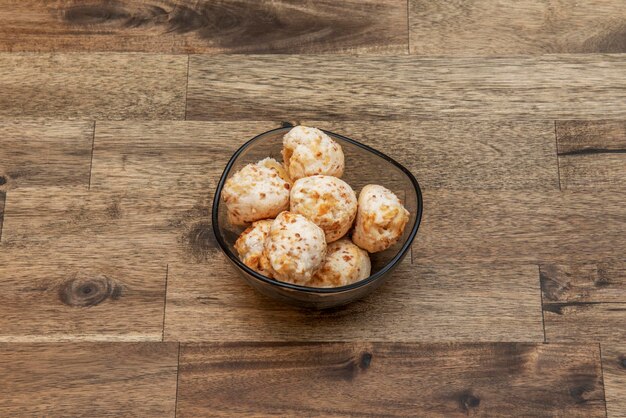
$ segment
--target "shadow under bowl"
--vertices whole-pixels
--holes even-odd
[[[323,309],[335,307],[349,303],[366,295],[378,288],[408,253],[418,230],[422,215],[422,194],[417,180],[406,168],[386,155],[372,148],[347,137],[327,131],[323,131],[341,145],[345,156],[345,169],[342,179],[352,186],[357,194],[366,184],[379,184],[393,191],[402,201],[410,213],[410,217],[402,237],[396,244],[383,252],[371,254],[372,274],[367,278],[349,285],[332,288],[314,288],[278,281],[264,276],[249,268],[238,258],[234,245],[244,228],[232,225],[228,222],[226,208],[221,199],[222,189],[227,179],[246,165],[270,156],[281,161],[282,138],[292,127],[288,126],[268,131],[256,136],[240,147],[233,155],[226,166],[217,186],[213,201],[212,214],[212,226],[218,245],[246,282],[265,295],[284,302],[304,308]]]

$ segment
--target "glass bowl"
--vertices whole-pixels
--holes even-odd
[[[395,245],[382,252],[370,254],[372,265],[372,274],[367,278],[349,285],[332,288],[314,288],[278,281],[264,276],[247,267],[238,257],[233,245],[244,228],[232,225],[228,222],[226,208],[221,199],[221,193],[226,180],[245,165],[270,156],[281,162],[282,137],[293,127],[288,125],[258,135],[241,146],[230,159],[218,183],[214,197],[212,211],[212,226],[218,245],[246,282],[262,293],[275,299],[301,307],[319,309],[335,307],[346,304],[362,297],[378,288],[408,253],[418,230],[422,215],[422,194],[417,180],[407,169],[391,158],[378,151],[347,137],[327,131],[323,131],[341,145],[345,156],[345,169],[342,179],[352,186],[358,196],[362,187],[368,184],[379,184],[393,191],[402,201],[410,213],[410,217],[402,237]]]

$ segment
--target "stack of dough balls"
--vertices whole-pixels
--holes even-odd
[[[229,222],[238,226],[248,226],[239,237],[234,246],[244,264],[262,275],[281,281],[309,287],[336,287],[348,285],[369,277],[371,272],[369,253],[384,251],[400,240],[409,218],[409,213],[394,193],[380,185],[366,185],[361,191],[357,200],[355,192],[341,177],[345,166],[343,150],[340,145],[319,129],[296,125],[283,138],[283,164],[271,158],[247,165],[230,177],[225,184],[222,193],[223,199],[226,204]],[[347,236],[352,229],[352,238]]]

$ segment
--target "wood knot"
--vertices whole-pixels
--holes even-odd
[[[121,218],[122,214],[121,208],[118,201],[117,200],[110,203],[105,210],[107,216],[111,219],[117,219]]]
[[[115,300],[119,299],[122,293],[122,286],[116,283],[104,275],[97,275],[99,276],[84,278],[75,276],[70,278],[59,287],[59,298],[66,305],[74,307],[89,307],[98,305],[108,298]]]
[[[479,397],[475,395],[470,391],[465,391],[459,395],[458,401],[461,410],[467,414],[472,409],[478,408],[481,402]]]
[[[626,369],[626,357],[621,357],[619,361],[619,363],[622,368]]]
[[[539,274],[540,276],[540,284],[543,295],[544,298],[550,301],[559,301],[562,295],[570,290],[571,286],[568,281],[562,282],[557,279],[558,274],[554,266],[548,266],[541,269]]]
[[[368,352],[364,352],[361,356],[360,362],[360,366],[362,370],[368,369],[370,365],[372,360],[372,354]]]
[[[340,376],[343,380],[350,381],[356,379],[358,375],[365,372],[370,367],[372,360],[373,355],[368,352],[364,352],[359,355],[352,355],[344,362],[342,364],[340,368]]]
[[[588,400],[585,395],[593,391],[595,386],[592,382],[588,382],[576,387],[570,388],[569,393],[572,398],[574,398],[577,404],[581,404],[587,402]]]
[[[200,221],[191,226],[186,233],[183,239],[187,246],[189,253],[198,261],[206,260],[209,250],[216,247],[215,237],[214,237],[210,222],[206,221]]]
[[[4,185],[8,182],[7,181],[6,177],[2,176],[0,176],[0,186]]]

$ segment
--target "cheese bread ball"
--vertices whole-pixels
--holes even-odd
[[[342,180],[335,177],[322,175],[315,175],[297,180],[293,185],[290,196],[290,211],[305,216],[324,230],[327,243],[335,241],[345,235],[351,227],[355,218],[357,210],[357,201],[356,194],[348,184]]]
[[[238,253],[239,257],[243,262],[246,265],[259,273],[271,278],[273,277],[269,261],[264,254],[264,244],[270,230],[273,220],[261,220],[255,222],[243,232],[235,242],[234,247]]]
[[[309,286],[314,287],[336,287],[348,285],[369,277],[371,270],[371,263],[368,253],[353,243],[347,238],[343,238],[328,245],[326,258],[324,263],[320,269],[315,275]]]
[[[301,178],[318,174],[329,175],[337,177],[341,177],[344,169],[344,155],[341,146],[319,129],[302,126],[296,126],[287,133],[283,138],[283,147],[282,152],[283,160],[289,176],[294,181]]]
[[[279,212],[289,209],[289,197],[291,185],[288,177],[283,167],[275,160],[271,158],[266,158],[254,164],[248,164],[229,178],[226,182],[222,191],[222,195],[227,208],[229,222],[234,225],[245,225],[250,222],[263,219],[274,218]]]
[[[326,243],[323,230],[304,216],[285,211],[279,214],[273,222],[270,229],[269,234],[265,242],[264,253],[267,258],[276,279],[283,281],[301,285],[306,285],[321,266],[326,254]]]
[[[359,194],[357,215],[352,239],[355,244],[371,253],[383,251],[396,243],[403,233],[409,218],[409,213],[395,194],[383,186],[375,185],[366,185]]]

